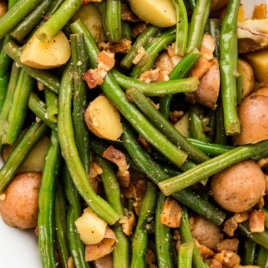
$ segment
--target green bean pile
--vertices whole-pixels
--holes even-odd
[[[239,83],[236,76],[238,60],[237,21],[240,0],[229,0],[222,21],[219,12],[211,12],[211,0],[173,0],[177,23],[173,27],[161,28],[137,18],[135,22],[122,19],[123,4],[130,8],[129,1],[107,0],[93,4],[101,15],[106,43],[115,44],[128,39],[132,44],[126,53],[115,53],[115,67],[108,71],[100,85],[93,89],[88,88],[84,75],[88,70],[98,68],[97,59],[101,48],[82,19],[73,20],[74,16],[81,7],[88,4],[80,0],[8,0],[8,12],[0,18],[0,39],[2,43],[0,58],[0,146],[1,152],[8,146],[12,146],[12,150],[0,171],[0,194],[3,194],[34,147],[45,136],[50,138],[50,144],[46,153],[38,201],[38,243],[43,267],[97,267],[94,261],[85,261],[85,245],[80,238],[75,222],[83,213],[84,207],[89,207],[109,225],[116,237],[117,243],[112,252],[112,268],[170,267],[212,267],[218,252],[214,248],[211,256],[204,256],[192,232],[192,220],[199,216],[220,228],[222,239],[239,239],[239,246],[233,251],[240,259],[237,265],[257,265],[253,267],[268,267],[268,207],[266,203],[255,208],[265,216],[265,230],[261,232],[251,232],[248,221],[238,222],[234,237],[223,232],[224,224],[235,214],[218,205],[212,197],[209,186],[211,177],[229,167],[248,159],[255,162],[268,156],[268,140],[263,140],[253,144],[233,145],[231,137],[240,133],[241,127],[237,112]],[[195,92],[199,84],[199,78],[189,75],[202,56],[201,45],[205,33],[211,35],[215,42],[214,58],[219,63],[220,81],[220,91],[216,107],[212,109],[196,103],[190,103],[185,95]],[[42,42],[49,42],[59,31],[63,31],[70,43],[71,57],[67,63],[52,69],[33,68],[21,62],[20,57],[24,46],[33,34]],[[119,139],[114,141],[99,137],[89,130],[85,123],[84,114],[89,103],[100,95],[104,95],[120,114],[123,131]],[[141,177],[146,186],[140,199],[126,195],[127,189],[118,182],[116,165],[104,157],[104,152],[111,146],[123,153],[129,167],[131,185],[136,188]],[[180,60],[170,73],[168,81],[144,82],[139,79],[142,74],[153,69],[160,54],[173,44],[175,55],[180,56]],[[161,223],[161,215],[171,199],[181,208],[180,225],[174,228]],[[174,127],[171,116],[174,111],[182,111],[189,114],[190,137],[186,137]],[[103,170],[98,176],[99,192],[95,192],[89,180],[89,176],[93,162]],[[131,212],[137,219],[131,234],[125,234],[120,220]],[[137,64],[132,64],[140,48],[145,48],[146,56]],[[133,29],[139,24],[146,26],[137,36],[133,36]],[[219,267],[242,267],[222,262],[218,261]],[[204,127],[204,118],[209,118],[209,124]],[[149,149],[139,141],[142,136]],[[154,258],[148,262],[150,253]]]

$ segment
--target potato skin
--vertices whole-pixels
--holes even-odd
[[[16,176],[6,189],[4,193],[6,197],[4,201],[0,200],[0,213],[4,222],[9,226],[21,229],[35,228],[37,226],[38,206],[38,202],[39,190],[41,182],[41,173],[35,172],[29,172],[25,173],[22,173]]]
[[[216,202],[221,206],[227,210],[232,212],[239,213],[247,210],[253,207],[260,199],[265,193],[266,186],[266,182],[265,175],[259,167],[254,161],[250,160],[246,160],[230,167],[214,175],[211,181],[211,189],[212,195]]]

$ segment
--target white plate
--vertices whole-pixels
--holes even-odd
[[[5,225],[0,216],[0,267],[15,268],[19,267],[22,268],[40,268],[42,267],[37,243],[37,239],[35,235],[33,230],[22,231],[9,227]],[[263,3],[268,3],[268,0],[241,0],[242,3],[246,4],[246,16],[247,18],[251,17],[252,12],[255,5]],[[2,161],[0,158],[0,166],[2,166]]]

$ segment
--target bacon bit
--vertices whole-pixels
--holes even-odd
[[[160,216],[160,222],[165,225],[171,228],[176,228],[180,226],[180,222],[182,215],[182,210],[177,201],[171,197],[168,197],[165,201],[164,205],[163,210]]]
[[[123,187],[121,188],[121,192],[125,198],[126,197],[128,199],[136,198],[136,186],[131,182],[130,182],[128,187]]]
[[[222,268],[222,264],[217,260],[213,258],[214,259],[211,259],[209,266],[211,268]]]
[[[98,45],[99,50],[103,51],[103,50],[108,52],[115,53],[119,53],[126,54],[131,48],[131,41],[127,39],[123,39],[119,42],[114,42],[110,41],[106,43],[104,42],[100,42]]]
[[[181,119],[184,114],[184,112],[182,111],[171,111],[173,112],[169,112],[169,117],[170,121],[174,124]]]
[[[144,22],[141,22],[137,23],[132,27],[131,32],[132,37],[135,38],[140,34],[147,28],[147,24]]]
[[[240,223],[247,220],[249,216],[249,213],[247,212],[243,212],[241,213],[237,213],[233,216],[227,220],[225,221],[223,231],[230,236],[233,236],[235,231],[237,228],[238,227],[238,223]]]
[[[156,68],[158,68],[163,71],[166,71],[168,75],[171,73],[174,67],[172,62],[169,56],[167,51],[164,51],[160,53],[156,60],[155,64]]]
[[[133,60],[132,63],[136,65],[137,64],[139,63],[142,58],[146,53],[146,50],[142,47],[141,47],[137,50],[137,54]]]
[[[225,239],[220,242],[217,246],[217,250],[219,251],[226,250],[236,251],[238,248],[239,240],[236,238],[232,238],[234,239]]]
[[[158,80],[160,69],[156,68],[156,69],[146,71],[140,75],[139,80],[147,83],[155,82],[159,81]]]
[[[147,152],[151,152],[152,151],[152,147],[148,142],[143,136],[139,134],[138,139],[138,141],[143,147]]]
[[[199,79],[209,70],[212,64],[212,63],[203,57],[201,57],[197,62],[191,71],[189,75],[189,77],[197,77]]]
[[[159,73],[158,79],[157,82],[166,81],[170,80],[169,79],[169,76],[168,71],[161,70]]]
[[[238,256],[235,252],[228,250],[222,250],[221,252],[214,255],[214,258],[223,264],[224,266],[229,267],[235,267],[235,266],[240,264],[240,259],[239,254]]]
[[[167,47],[167,52],[171,61],[171,62],[174,68],[179,62],[180,62],[183,57],[178,55],[174,53],[174,49],[175,43],[172,43],[171,45]]]
[[[203,57],[209,61],[213,59],[214,57],[213,53],[215,49],[215,42],[214,38],[210,35],[208,34],[204,34],[201,46],[200,51]]]
[[[122,185],[124,187],[128,187],[130,182],[130,175],[128,170],[129,168],[129,164],[127,163],[125,155],[120,151],[115,148],[111,145],[103,152],[103,157],[114,163],[118,166],[119,171],[118,171],[117,175],[120,185]]]
[[[115,64],[115,54],[110,52],[105,51],[101,51],[98,55],[97,60],[98,65],[98,69],[99,69],[103,70],[107,72],[113,68]]]
[[[89,69],[83,76],[84,80],[86,81],[89,88],[92,89],[96,87],[97,85],[101,85],[103,82],[103,78],[105,77],[106,73],[105,71],[97,69]]]
[[[75,266],[74,261],[72,257],[69,257],[67,261],[67,267],[70,268],[75,268]]]
[[[122,229],[124,233],[128,236],[130,236],[131,235],[134,228],[136,224],[136,219],[134,213],[132,211],[128,211],[127,214],[127,216],[123,216],[119,219],[119,223],[122,225]]]
[[[146,253],[145,260],[145,264],[146,262],[147,267],[152,268],[157,268],[156,264],[155,266],[156,261],[156,257],[154,252],[151,249],[147,248]]]
[[[113,268],[113,258],[111,253],[103,257],[92,262],[93,267],[96,268]]]
[[[102,0],[82,0],[82,5],[85,5],[89,3],[96,3],[104,1]]]
[[[264,157],[266,158],[263,158],[257,161],[257,163],[260,168],[264,168],[268,166],[268,157]]]
[[[253,210],[250,214],[249,219],[249,227],[250,231],[256,233],[260,233],[264,231],[265,227],[264,228],[265,220],[265,213],[262,211]]]
[[[249,211],[244,211],[246,212],[237,213],[233,214],[235,215],[233,216],[236,222],[239,223],[246,221],[249,217]]]
[[[135,23],[139,22],[141,20],[133,13],[128,4],[124,3],[122,5],[122,14],[121,16],[122,20],[127,21],[129,21]]]
[[[210,249],[204,245],[200,244],[195,238],[194,241],[200,254],[202,257],[202,258],[206,259],[211,258],[214,254],[214,252]]]
[[[95,162],[91,162],[90,165],[90,171],[88,177],[90,184],[95,193],[99,192],[98,191],[98,185],[100,180],[99,176],[102,172],[102,170],[100,166]]]
[[[86,245],[85,252],[85,260],[87,261],[91,261],[99,259],[111,253],[116,245],[118,241],[113,231],[108,227],[107,227],[105,235],[102,241],[99,243],[98,244]]]

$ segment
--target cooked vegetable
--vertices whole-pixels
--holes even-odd
[[[22,52],[20,59],[22,63],[28,66],[40,69],[48,69],[57,67],[67,62],[71,54],[69,42],[64,33],[60,31],[57,35],[48,42],[45,43],[40,41],[35,34],[31,38],[27,43]]]
[[[213,197],[222,207],[230,211],[238,213],[245,211],[253,207],[260,199],[264,195],[266,187],[266,182],[264,174],[257,164],[253,161],[247,160],[234,165],[214,175],[211,182],[211,189]]]
[[[94,99],[89,105],[84,114],[86,123],[89,129],[95,134],[99,137],[108,139],[109,140],[118,140],[121,135],[123,131],[121,122],[120,121],[120,115],[118,111],[105,96],[101,95]],[[109,118],[109,120],[106,119]]]
[[[33,172],[26,172],[28,173],[23,173],[16,176],[3,193],[0,202],[0,213],[4,222],[11,227],[15,227],[21,229],[35,228],[37,226],[38,208],[38,204],[39,190],[41,182],[41,173]]]
[[[162,0],[155,2],[157,1],[148,0],[144,1],[130,0],[130,5],[133,12],[139,17],[143,20],[152,24],[159,27],[168,27],[172,26],[176,24],[176,18],[175,9],[173,5],[171,0]]]

